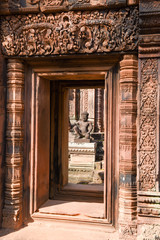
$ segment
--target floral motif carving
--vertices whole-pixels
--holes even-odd
[[[140,152],[139,156],[140,156],[139,162],[140,180],[139,178],[140,184],[140,190],[155,190],[156,178],[156,169],[157,147],[157,137],[156,139],[157,131],[157,117],[158,83],[158,73],[157,71],[158,67],[158,63],[157,59],[146,59],[141,61],[141,70],[140,93],[140,142]]]
[[[138,12],[137,8],[131,9],[127,8],[127,9],[104,11],[77,12],[59,13],[46,15],[44,14],[33,14],[22,16],[20,15],[3,17],[1,20],[1,27],[2,49],[3,53],[9,56],[14,56],[18,55],[22,56],[45,55],[65,54],[84,53],[102,53],[114,51],[133,50],[137,49],[138,37]]]

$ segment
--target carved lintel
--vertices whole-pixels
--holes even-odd
[[[33,12],[32,10],[36,11],[37,12],[53,12],[62,11],[81,10],[85,10],[101,8],[112,7],[112,9],[115,5],[115,7],[119,6],[124,7],[126,6],[126,0],[22,0],[1,0],[0,3],[0,7],[1,5],[2,9],[0,9],[0,14],[4,15],[5,14],[18,13],[20,12],[25,13],[29,13]],[[135,4],[137,0],[128,0],[128,5],[133,5]]]
[[[23,124],[24,118],[23,120],[24,106],[23,99],[24,99],[23,95],[24,85],[24,73],[23,64],[21,61],[13,59],[14,60],[8,59],[8,72],[7,77],[8,75],[7,86],[7,118],[6,141],[6,156],[5,165],[6,169],[5,176],[5,193],[4,200],[3,217],[3,221],[2,226],[5,228],[10,228],[15,229],[19,228],[22,224],[22,175],[23,153]]]
[[[5,55],[10,56],[39,56],[73,54],[84,53],[88,54],[95,53],[102,53],[137,50],[138,40],[138,11],[136,7],[134,8],[129,8],[117,10],[103,11],[74,12],[50,14],[33,14],[22,16],[17,15],[8,17],[4,17],[3,16],[1,26],[2,50]]]

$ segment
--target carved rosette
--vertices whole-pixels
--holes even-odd
[[[23,64],[18,60],[14,60],[8,59],[8,65],[7,96],[7,118],[6,141],[6,158],[5,167],[6,171],[5,184],[5,193],[3,215],[3,227],[15,229],[19,227],[22,223],[22,175],[23,153],[23,133],[24,129],[23,124],[24,102],[23,104],[24,98],[23,94],[24,86],[24,73]]]
[[[156,176],[157,154],[157,146],[158,144],[157,139],[158,123],[157,119],[158,109],[157,100],[158,102],[158,59],[151,58],[149,59],[141,59],[141,74],[139,86],[140,90],[139,102],[140,106],[139,125],[139,190],[144,191],[156,191]]]
[[[138,66],[137,57],[134,55],[125,55],[120,63],[120,131],[119,135],[120,147],[120,159],[119,163],[120,179],[119,202],[119,221],[120,239],[136,239],[136,227],[137,205],[137,194],[136,171],[136,162],[137,158],[136,154],[137,136],[136,126],[137,110],[137,90],[138,78],[137,80]]]
[[[52,14],[45,14],[41,13],[37,14],[21,15],[8,16],[1,19],[1,28],[2,50],[5,55],[12,56],[33,56],[66,54],[85,53],[89,54],[92,53],[107,53],[113,51],[131,51],[137,49],[138,39],[138,9],[136,8],[127,8],[118,10],[94,11],[65,12]]]

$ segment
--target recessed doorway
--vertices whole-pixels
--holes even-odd
[[[33,142],[35,153],[33,157],[33,161],[35,165],[33,184],[40,187],[34,187],[37,192],[32,193],[33,200],[32,202],[34,215],[43,212],[43,216],[48,211],[52,212],[52,216],[62,218],[62,205],[66,204],[63,209],[65,218],[70,216],[74,219],[79,219],[83,217],[86,221],[100,221],[114,224],[114,216],[117,209],[113,208],[117,202],[115,198],[115,174],[117,167],[117,138],[118,134],[116,125],[118,125],[118,73],[112,69],[108,71],[92,73],[88,72],[70,72],[63,74],[54,73],[52,74],[40,74],[34,80],[36,96],[34,96],[33,108],[35,106],[33,120],[37,121],[36,128],[32,133],[35,140]],[[70,89],[79,89],[98,91],[98,89],[103,89],[104,101],[104,113],[103,140],[104,160],[97,161],[99,165],[103,166],[105,176],[101,179],[101,183],[96,185],[92,184],[85,184],[85,181],[75,186],[69,184],[68,172],[69,168],[68,156],[69,156],[68,142],[69,134],[69,106],[68,102]],[[75,209],[77,201],[84,211],[79,215],[79,209],[76,209],[77,213],[71,211],[70,205]],[[43,150],[40,155],[38,150],[43,144]],[[92,213],[86,211],[92,206]],[[97,214],[95,209],[101,210]],[[48,127],[45,132],[46,124]],[[50,143],[47,142],[50,138]],[[54,214],[58,212],[59,214]]]

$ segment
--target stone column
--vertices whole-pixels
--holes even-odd
[[[120,147],[120,155],[119,164],[120,178],[119,201],[119,219],[120,239],[136,239],[136,228],[137,206],[137,193],[136,170],[136,162],[137,158],[136,154],[137,136],[136,129],[137,107],[137,85],[138,81],[137,76],[138,67],[137,58],[135,55],[125,55],[120,63],[120,131],[119,135]]]
[[[100,88],[96,89],[95,90],[95,132],[103,132],[104,130],[104,125],[103,127],[104,122],[103,118],[104,110],[104,104],[103,106],[104,98],[104,90]]]
[[[24,114],[24,69],[23,64],[21,61],[14,59],[8,59],[8,69],[7,76],[8,74],[7,87],[7,115],[6,138],[6,149],[5,172],[5,193],[3,213],[3,219],[2,226],[5,228],[9,228],[16,229],[20,227],[22,223],[22,190],[23,186],[22,181],[22,175],[23,153],[23,144],[24,118],[23,120]]]

